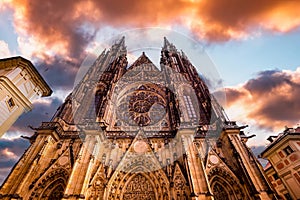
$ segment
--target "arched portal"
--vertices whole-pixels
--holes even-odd
[[[236,190],[238,189],[233,187],[235,186],[229,184],[224,178],[216,176],[214,179],[211,186],[214,197],[215,200],[236,200],[240,199],[240,191]]]
[[[133,167],[130,171],[126,171],[118,170],[114,173],[107,185],[108,186],[104,195],[104,199],[122,199],[126,200],[130,199],[139,200],[170,200],[170,194],[169,187],[170,189],[170,184],[163,170],[161,169],[150,171],[144,166],[137,166],[136,168],[137,163],[133,163]]]
[[[139,173],[135,175],[125,184],[125,187],[123,191],[122,192],[122,199],[127,200],[135,199],[136,200],[154,200],[158,199],[156,197],[155,190],[153,185],[148,178],[143,175],[140,173]]]
[[[214,199],[217,200],[230,200],[230,198],[229,194],[227,190],[224,186],[217,182],[217,183],[214,184],[212,188],[213,193],[214,195]]]
[[[215,200],[245,200],[249,199],[247,194],[243,187],[239,182],[237,178],[231,173],[230,172],[220,168],[216,167],[211,170],[208,176],[210,183],[213,195]]]
[[[36,186],[33,190],[29,199],[38,199],[53,200],[62,199],[63,195],[64,195],[64,191],[66,187],[68,178],[69,176],[67,172],[63,169],[60,169],[53,171],[48,174],[45,176],[40,181],[35,184]]]
[[[51,191],[49,195],[48,200],[55,200],[63,198],[64,191],[65,185],[61,184],[59,184],[55,186]]]
[[[66,183],[64,179],[60,178],[58,178],[58,179],[54,181],[47,186],[46,187],[44,191],[43,191],[40,199],[55,200],[62,199],[64,194],[65,186],[66,188]]]

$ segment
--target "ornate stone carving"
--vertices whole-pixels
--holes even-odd
[[[186,199],[190,191],[187,186],[187,182],[177,162],[175,165],[175,166],[173,178],[173,187],[175,199]]]
[[[229,200],[229,195],[225,188],[221,185],[221,184],[217,183],[213,186],[212,191],[213,189],[214,199],[217,200]]]
[[[247,199],[249,198],[245,195],[246,193],[243,188],[239,183],[237,178],[233,177],[233,175],[225,170],[218,167],[216,167],[212,169],[208,175],[208,176],[214,197],[216,200],[231,199]]]
[[[117,113],[119,118],[124,122],[129,125],[135,125],[144,126],[151,125],[155,124],[160,121],[164,118],[166,113],[165,109],[166,105],[165,101],[163,97],[159,95],[158,89],[154,88],[158,86],[153,85],[152,87],[149,85],[141,85],[139,88],[123,96],[118,107],[118,111]]]
[[[88,192],[87,199],[91,200],[96,199],[103,199],[104,191],[106,185],[106,181],[103,179],[99,177],[97,177],[97,178],[94,182],[90,188],[89,186]]]
[[[51,199],[50,197],[54,197],[52,198],[53,200],[55,196],[60,198],[55,198],[59,200],[63,195],[64,190],[66,186],[69,175],[64,169],[58,169],[56,170],[51,172],[45,175],[43,179],[36,183],[33,183],[35,187],[34,188],[29,199],[41,199],[39,198],[46,199]],[[31,187],[30,185],[29,188]]]
[[[130,200],[134,199],[139,200],[155,200],[155,194],[153,186],[147,178],[140,174],[138,174],[134,176],[127,185],[123,194],[123,199],[126,200]]]

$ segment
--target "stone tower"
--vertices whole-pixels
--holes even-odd
[[[144,53],[132,64],[128,66],[125,38],[121,38],[109,49],[102,52],[73,91],[59,108],[51,121],[42,123],[31,138],[31,145],[18,162],[0,189],[0,197],[7,199],[125,199],[147,200],[210,199],[274,199],[275,195],[255,157],[246,145],[247,138],[243,133],[243,128],[228,120],[222,108],[208,90],[206,85],[185,54],[177,50],[175,46],[165,38],[161,53],[159,70]]]

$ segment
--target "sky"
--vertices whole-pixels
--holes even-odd
[[[0,140],[0,184],[18,159],[29,145],[27,141],[22,139],[19,135],[32,135],[33,131],[29,129],[28,124],[37,128],[42,121],[49,121],[57,108],[72,89],[76,75],[85,57],[97,46],[99,42],[125,31],[148,27],[156,27],[171,31],[179,32],[200,43],[217,71],[226,94],[225,110],[231,120],[237,121],[241,125],[248,124],[249,128],[245,129],[246,134],[256,134],[255,138],[249,140],[248,144],[256,151],[261,150],[267,144],[266,139],[269,135],[275,135],[284,130],[284,126],[293,127],[300,123],[300,62],[299,58],[300,40],[300,1],[296,0],[187,0],[156,0],[152,1],[126,0],[121,1],[111,0],[66,0],[62,1],[54,0],[41,2],[37,0],[0,0],[0,58],[20,55],[32,61],[35,66],[50,86],[54,92],[52,96],[35,101],[33,110],[22,115],[11,128]]]

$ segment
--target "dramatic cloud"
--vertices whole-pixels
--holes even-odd
[[[285,71],[273,70],[260,72],[257,77],[248,81],[243,86],[232,88],[226,88],[227,104],[227,111],[234,119],[248,123],[249,121],[253,121],[260,127],[275,131],[279,131],[283,129],[285,125],[292,127],[299,123],[300,109],[300,67],[295,71]]]
[[[61,90],[70,90],[73,88],[74,84],[75,77],[80,66],[81,65],[77,62],[69,61],[62,58],[59,58],[55,56],[56,57],[50,58],[49,58],[48,62],[39,61],[39,62],[35,64],[36,67],[49,85],[54,91]]]
[[[289,31],[298,27],[300,23],[300,15],[298,11],[300,8],[300,1],[294,0],[285,1],[281,0],[224,0],[220,1],[212,0],[182,0],[152,1],[124,0],[120,1],[114,0],[103,0],[99,1],[93,0],[81,0],[77,1],[69,0],[61,1],[57,0],[42,2],[35,0],[7,0],[0,5],[3,8],[8,5],[14,10],[14,24],[19,36],[20,49],[24,55],[41,57],[55,55],[64,55],[66,59],[75,59],[79,57],[89,43],[94,37],[98,30],[109,25],[118,28],[123,28],[153,26],[171,27],[174,25],[180,25],[192,30],[196,36],[209,41],[224,41],[233,38],[239,38],[247,36],[249,34],[259,34],[258,30],[265,29],[275,31],[284,32]]]
[[[192,20],[192,25],[195,25],[195,31],[202,33],[203,36],[214,41],[222,41],[234,38],[244,37],[250,33],[255,34],[259,34],[254,30],[261,28],[277,31],[284,32],[291,30],[299,26],[300,22],[300,15],[298,11],[300,7],[300,2],[295,0],[288,1],[276,0],[224,0],[220,1],[212,0],[205,0],[200,2],[195,20]]]
[[[12,140],[1,138],[0,141],[0,185],[1,185],[7,175],[8,175],[9,171],[14,165],[18,160],[25,150],[30,144],[27,140],[20,138]]]
[[[94,15],[89,10],[85,9],[86,13],[76,13],[76,6],[77,4],[72,1],[49,1],[42,3],[39,1],[30,1],[16,0],[12,2],[15,12],[15,27],[20,36],[18,40],[21,45],[20,46],[22,53],[27,51],[34,56],[42,57],[43,56],[62,55],[66,56],[66,59],[73,59],[80,58],[81,54],[83,53],[86,46],[93,37],[96,26],[90,27],[94,30],[87,29],[89,21],[84,15]]]
[[[0,11],[3,11],[7,9],[9,4],[12,2],[9,0],[1,0],[0,3]]]
[[[292,30],[298,27],[300,23],[300,1],[292,0],[288,1],[276,0],[256,0],[252,1],[226,0],[219,1],[211,0],[196,1],[192,0],[143,1],[133,0],[112,1],[104,0],[99,1],[93,0],[80,0],[76,1],[70,0],[60,1],[56,0],[43,2],[36,0],[5,0],[0,3],[0,10],[10,9],[13,13],[14,27],[18,36],[17,40],[21,54],[35,63],[54,90],[64,87],[69,88],[80,65],[87,53],[86,49],[92,45],[93,38],[106,38],[111,37],[112,32],[134,27],[147,27],[152,26],[171,27],[180,26],[192,31],[195,36],[208,42],[217,42],[260,34],[257,30],[269,30],[283,32]],[[0,44],[3,50],[5,55],[10,54],[5,44]]]

